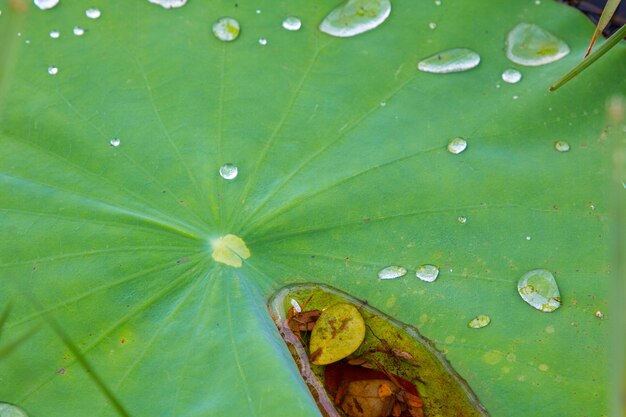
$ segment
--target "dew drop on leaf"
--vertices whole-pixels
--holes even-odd
[[[49,66],[47,70],[49,75],[56,75],[58,72],[58,68],[55,66]]]
[[[570,150],[570,146],[568,142],[558,140],[560,141],[556,141],[554,144],[555,149],[559,152],[567,152]]]
[[[310,343],[310,357],[313,364],[320,365],[324,365],[338,361],[350,355],[360,346],[364,339],[365,335],[365,324],[363,319],[357,308],[353,305],[348,303],[338,303],[324,310],[317,320],[311,334]]]
[[[49,32],[49,36],[54,39],[58,39],[60,36],[60,32],[55,30]]]
[[[217,39],[226,42],[234,41],[239,35],[240,31],[240,26],[238,21],[230,17],[223,17],[213,24],[212,29],[213,33]]]
[[[7,403],[0,402],[0,417],[28,417],[28,415],[23,410],[16,406],[11,404]]]
[[[467,142],[464,138],[458,137],[450,140],[447,146],[447,151],[453,154],[458,154],[464,151],[467,147]]]
[[[85,32],[85,29],[81,27],[75,26],[73,29],[73,34],[76,36],[83,36]]]
[[[163,7],[164,8],[178,8],[184,6],[187,2],[187,0],[148,0],[151,2],[149,3],[157,4]]]
[[[478,329],[478,328],[482,328],[486,326],[490,323],[490,317],[487,315],[479,315],[473,319],[468,323],[468,327]]]
[[[120,145],[121,141],[119,138],[114,138],[109,141],[111,142],[109,142],[112,147],[118,147]]]
[[[521,277],[518,283],[518,291],[523,300],[534,308],[544,312],[552,312],[560,307],[561,303],[561,299],[559,289],[555,279],[552,273],[544,269],[536,269],[528,272]]]
[[[58,5],[59,1],[60,0],[34,0],[34,3],[39,9],[44,10],[50,9]]]
[[[237,177],[238,173],[238,167],[233,164],[229,163],[226,164],[225,164],[219,169],[219,173],[221,177],[227,180],[231,180]]]
[[[258,43],[263,46],[267,45],[268,42],[266,38],[259,38]]]
[[[466,48],[456,48],[443,51],[424,59],[418,63],[417,67],[420,71],[432,73],[451,73],[467,71],[479,65],[480,61],[480,57],[478,53]]]
[[[567,55],[570,51],[568,45],[563,41],[544,29],[534,24],[520,23],[509,32],[506,42],[506,55],[508,59],[515,63],[526,66],[538,66],[548,64],[556,61]]]
[[[428,25],[431,30],[435,30],[437,28],[437,24],[434,22],[430,22],[429,25]]]
[[[378,273],[378,277],[381,279],[393,279],[401,277],[407,274],[407,269],[401,266],[396,265],[392,265],[381,269]]]
[[[96,8],[90,8],[85,11],[85,15],[89,18],[92,19],[96,19],[100,18],[101,14],[101,13],[100,9]]]
[[[391,5],[389,0],[348,0],[347,2],[339,6],[330,12],[319,25],[319,29],[323,32],[336,37],[350,37],[355,36],[373,29],[382,24],[389,16],[391,9]]]
[[[283,28],[290,31],[298,31],[301,27],[302,24],[300,19],[297,17],[293,16],[289,16],[283,20],[282,25]]]
[[[501,76],[502,80],[508,83],[513,84],[517,83],[521,80],[522,76],[521,72],[515,69],[508,69],[504,71],[503,72]]]
[[[467,221],[467,217],[465,216],[459,216],[457,219],[458,222],[462,224],[465,224]]]
[[[432,282],[436,280],[439,274],[439,269],[436,265],[426,264],[418,267],[416,273],[416,277],[426,282]]]

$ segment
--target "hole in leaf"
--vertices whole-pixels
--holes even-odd
[[[315,284],[286,286],[271,298],[269,308],[273,318],[315,400],[325,416],[373,417],[382,416],[414,417],[423,416],[488,416],[487,412],[464,380],[457,374],[439,351],[414,328],[401,323],[384,314],[362,301],[331,287]],[[321,332],[323,344],[332,340],[333,348],[342,352],[331,361],[318,361]],[[357,339],[362,336],[347,324],[360,319],[365,323],[365,335],[361,342]],[[347,349],[340,349],[343,343]]]

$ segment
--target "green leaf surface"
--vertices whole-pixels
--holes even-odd
[[[51,315],[131,416],[319,416],[319,412],[267,312],[266,301],[281,286],[296,282],[323,282],[344,290],[419,330],[441,350],[493,416],[607,415],[610,401],[609,346],[610,314],[600,321],[593,312],[606,309],[610,293],[609,212],[610,142],[606,139],[604,105],[607,96],[625,90],[623,45],[594,65],[595,76],[572,80],[570,88],[548,95],[548,84],[580,59],[593,29],[577,11],[551,2],[515,1],[500,5],[492,2],[396,0],[389,18],[376,29],[353,38],[337,39],[317,31],[317,25],[337,4],[333,1],[191,1],[181,9],[164,9],[145,0],[81,2],[66,0],[44,12],[31,5],[18,18],[10,6],[21,2],[0,0],[1,43],[13,48],[1,54],[0,147],[0,311],[11,300],[13,307],[2,333],[0,348],[41,323],[41,312]],[[116,412],[63,341],[45,325],[0,361],[0,399],[23,408],[32,416],[115,416]],[[512,65],[502,52],[507,32],[520,22],[536,23],[567,42],[573,52],[560,61],[542,67],[522,68],[523,80],[513,86],[500,81],[501,72]],[[555,313],[545,314],[530,307],[517,295],[516,283],[525,272],[541,267],[554,273],[564,303]],[[456,75],[419,73],[415,65],[423,58],[458,46],[476,50],[482,57],[479,67]],[[251,254],[238,269],[213,260],[211,242],[229,234],[242,238]],[[223,43],[213,37],[211,25],[223,15],[239,19],[242,31],[235,42]],[[416,279],[413,272],[421,264],[435,264],[442,270],[433,284]],[[396,280],[378,280],[377,272],[388,265],[402,265],[412,272]],[[445,150],[449,139],[460,136],[468,140],[467,150],[455,156]],[[224,163],[236,163],[240,175],[228,182],[217,173]],[[478,314],[489,314],[492,323],[479,332],[466,326]],[[280,26],[289,14],[302,18],[302,29],[291,33]],[[561,154],[552,147],[556,140],[568,140],[572,150]],[[86,7],[99,7],[103,15],[95,21],[84,16]],[[82,37],[71,35],[74,25],[87,29]],[[32,295],[41,303],[42,312],[27,301]],[[48,36],[51,29],[62,32],[58,40]],[[56,76],[48,75],[48,66],[59,67]]]

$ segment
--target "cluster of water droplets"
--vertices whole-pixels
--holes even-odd
[[[382,280],[396,279],[404,276],[409,272],[405,267],[398,265],[390,265],[378,271],[378,278]],[[439,269],[437,266],[429,264],[417,266],[415,276],[425,282],[432,282],[436,280],[439,274]]]

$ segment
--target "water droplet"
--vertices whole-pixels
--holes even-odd
[[[521,277],[518,283],[518,291],[523,300],[533,307],[544,312],[552,312],[561,306],[561,302],[560,293],[555,279],[551,272],[544,269],[536,269],[528,272]]]
[[[463,216],[459,216],[457,219],[458,222],[462,224],[465,224],[467,221],[467,217]]]
[[[0,417],[28,417],[28,415],[23,410],[16,406],[8,403],[0,402]]]
[[[435,5],[437,6],[441,6],[442,2],[441,0],[435,0]]]
[[[546,364],[540,364],[538,367],[539,370],[543,372],[547,372],[549,370],[549,366]]]
[[[48,70],[48,74],[52,75],[56,75],[58,72],[58,68],[54,66],[49,66],[47,72]]]
[[[478,328],[482,328],[486,326],[490,323],[490,317],[487,315],[479,315],[473,319],[468,323],[468,327],[477,329]]]
[[[383,107],[384,107],[388,104],[384,101],[382,101],[381,103],[380,101],[380,106]]]
[[[437,28],[437,24],[434,22],[430,22],[429,25],[428,25],[431,30],[435,30]]]
[[[598,318],[603,319],[603,313],[599,310],[598,310],[593,314]]]
[[[517,83],[521,80],[522,76],[521,72],[515,69],[508,69],[503,72],[501,76],[502,80],[508,83],[513,84]]]
[[[531,236],[526,236],[526,240],[530,241],[531,240]]]
[[[256,14],[261,14],[262,12],[262,10],[258,9],[254,12],[256,12]]]
[[[518,64],[526,66],[535,66],[544,65],[559,60],[568,54],[570,50],[567,44],[544,29],[534,24],[520,23],[508,33],[506,44],[506,54],[509,60]]]
[[[378,273],[378,277],[381,279],[393,279],[401,277],[407,274],[407,269],[401,266],[396,265],[392,265],[381,269]]]
[[[243,240],[237,236],[232,234],[228,234],[210,242],[213,250],[212,257],[215,261],[234,267],[241,267],[244,260],[250,257],[251,253]]]
[[[267,45],[268,42],[266,38],[259,38],[258,43],[263,46]]]
[[[536,5],[541,5],[541,0],[535,0],[534,3]]]
[[[290,302],[294,309],[297,313],[301,313],[302,311],[302,309],[298,302],[294,299],[290,299]]]
[[[418,63],[417,67],[420,71],[434,73],[450,73],[466,71],[476,67],[480,62],[480,56],[475,52],[469,49],[463,48],[455,48],[448,50],[442,51],[423,60]]]
[[[164,8],[178,8],[184,6],[187,2],[187,0],[149,0],[150,3],[157,4],[163,7]]]
[[[85,29],[77,26],[73,28],[73,34],[76,36],[83,36],[85,32]]]
[[[228,164],[225,164],[219,169],[219,173],[221,177],[227,180],[231,180],[237,177],[238,173],[238,167],[233,164],[227,163]]]
[[[101,14],[101,11],[97,8],[90,8],[85,11],[85,15],[89,18],[92,19],[96,19],[100,18]]]
[[[58,39],[60,36],[60,32],[58,31],[52,30],[54,31],[50,31],[49,36],[54,39]]]
[[[418,267],[416,273],[417,278],[427,282],[432,282],[436,280],[438,276],[439,272],[439,268],[434,265],[426,264]]]
[[[290,31],[298,31],[301,27],[302,24],[300,19],[294,16],[289,16],[283,20],[282,25],[283,28]]]
[[[238,21],[232,18],[228,17],[223,17],[216,22],[212,27],[213,34],[215,35],[217,39],[227,42],[233,41],[239,36],[240,30],[240,26]]]
[[[121,141],[119,138],[114,138],[109,141],[110,145],[114,147],[118,147],[120,145]]]
[[[567,152],[570,150],[570,146],[568,142],[564,141],[556,141],[554,144],[555,149],[560,152]]]
[[[461,137],[457,137],[450,140],[447,146],[448,151],[453,154],[458,154],[464,151],[467,147],[467,141]]]
[[[60,0],[34,0],[34,3],[39,9],[44,10],[50,9],[58,5],[59,1]]]
[[[335,37],[352,37],[376,28],[386,20],[390,13],[391,9],[391,5],[389,0],[348,0],[347,2],[339,6],[330,12],[319,25],[319,29],[323,32]]]

